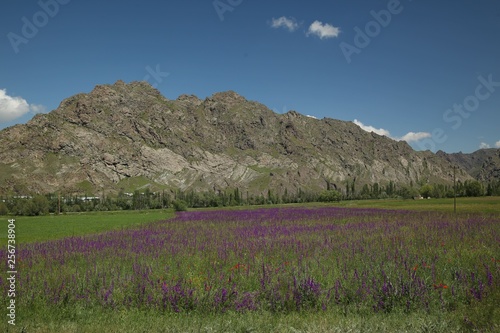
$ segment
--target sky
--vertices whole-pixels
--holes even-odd
[[[89,93],[96,85],[146,80],[170,100],[182,94],[193,94],[203,99],[217,92],[232,90],[248,99],[260,102],[279,114],[292,110],[321,119],[325,117],[354,122],[366,130],[408,142],[415,150],[424,150],[469,153],[481,148],[500,148],[500,0],[433,1],[429,0],[380,0],[362,1],[340,0],[278,1],[266,0],[172,0],[168,1],[138,0],[105,1],[85,0],[3,0],[0,13],[0,129],[28,121],[37,113],[54,111],[62,100],[78,93]]]

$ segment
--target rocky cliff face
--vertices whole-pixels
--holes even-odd
[[[452,181],[452,163],[456,163],[457,158],[446,154],[414,151],[408,144],[364,131],[353,123],[325,118],[321,120],[311,118],[292,111],[285,114],[276,114],[260,103],[249,101],[232,91],[218,93],[202,101],[193,95],[182,95],[176,100],[168,100],[146,82],[133,82],[129,84],[119,81],[112,85],[99,85],[89,94],[78,94],[63,101],[57,109],[48,114],[37,115],[29,123],[8,128],[0,132],[0,192],[75,192],[128,191],[147,186],[157,189],[172,188],[203,190],[214,190],[235,187],[257,194],[272,188],[277,191],[302,189],[317,190],[330,186],[344,189],[346,183],[355,181],[358,187],[368,183],[417,183],[426,181],[448,183]],[[485,174],[474,172],[462,163],[457,175],[459,179],[498,177],[498,158],[490,161],[496,171]]]
[[[470,154],[459,153],[447,154],[441,151],[437,151],[437,155],[443,158],[450,163],[459,166],[474,178],[481,181],[489,181],[493,179],[500,180],[500,149],[482,149]]]

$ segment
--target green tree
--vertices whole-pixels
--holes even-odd
[[[132,208],[135,210],[141,210],[146,208],[145,205],[145,198],[144,194],[139,191],[140,190],[135,190],[132,197]]]
[[[145,189],[143,196],[143,208],[147,209],[151,208],[151,196],[152,194],[149,187]]]
[[[286,204],[287,203],[289,203],[289,197],[287,188],[285,186],[284,192],[282,196],[282,202]]]
[[[465,184],[465,195],[469,197],[475,197],[482,196],[484,193],[483,185],[479,182],[474,180],[475,181],[467,181]]]
[[[234,191],[234,200],[236,205],[240,205],[242,200],[241,201],[241,196],[238,188],[235,188]]]
[[[348,179],[346,182],[346,197],[348,200],[351,196],[351,192],[350,194],[351,187]]]
[[[425,198],[430,197],[433,191],[433,186],[429,184],[428,184],[421,186],[419,193],[420,191],[420,195]]]
[[[360,195],[362,199],[366,199],[370,198],[370,190],[368,184],[364,184],[361,191]]]
[[[394,192],[394,184],[391,180],[387,186],[386,191],[386,192],[388,196],[392,196]]]
[[[41,195],[37,195],[32,199],[34,204],[35,210],[35,215],[45,215],[49,213],[49,208],[50,204],[49,201],[46,196]]]
[[[268,189],[267,198],[267,203],[271,204],[275,204],[276,202],[276,200],[274,195],[271,190],[272,189]]]
[[[321,193],[318,199],[321,202],[329,202],[340,201],[341,197],[341,193],[335,190],[326,190],[322,192]]]
[[[373,184],[372,189],[371,197],[374,198],[378,198],[379,194],[380,194],[380,190],[379,185],[377,182]]]
[[[162,207],[169,207],[170,205],[171,197],[170,199],[170,195],[167,191],[166,193],[163,189],[162,194]]]
[[[0,202],[0,215],[7,215],[9,212],[7,206],[4,202]]]
[[[178,212],[183,211],[187,211],[187,207],[188,207],[186,202],[182,200],[176,200],[172,202],[174,203],[173,204],[174,210]]]
[[[407,186],[403,186],[399,188],[397,192],[398,195],[405,199],[409,199],[413,198],[418,195],[418,191],[412,187]]]

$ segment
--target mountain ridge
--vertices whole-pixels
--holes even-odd
[[[329,118],[315,119],[293,111],[279,115],[257,101],[249,101],[233,91],[216,93],[202,100],[193,95],[180,95],[176,100],[169,100],[146,82],[117,82],[111,85],[98,85],[89,93],[80,93],[63,100],[58,108],[47,114],[38,114],[26,124],[12,126],[0,131],[0,193],[38,192],[45,193],[60,191],[69,193],[114,192],[140,188],[194,190],[220,190],[237,187],[253,194],[261,194],[271,188],[279,192],[303,189],[318,191],[330,187],[342,189],[355,183],[358,188],[365,184],[394,182],[398,184],[451,183],[453,179],[453,164],[458,166],[457,179],[463,181],[476,178],[482,181],[499,178],[497,151],[461,156],[439,152],[435,154],[429,151],[417,152],[406,143],[365,131],[353,123]],[[481,172],[479,163],[488,162],[490,172]]]

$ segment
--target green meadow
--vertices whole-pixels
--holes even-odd
[[[394,199],[378,200],[366,200],[344,201],[339,203],[339,206],[350,207],[377,208],[424,211],[454,212],[454,198],[442,198],[436,199],[430,198],[432,199],[410,200],[398,200]],[[458,214],[483,213],[496,213],[500,214],[500,197],[461,197],[456,199],[456,211]]]
[[[0,217],[6,221],[12,218],[16,220],[16,242],[20,244],[41,241],[53,240],[67,237],[101,233],[107,231],[138,227],[145,224],[156,221],[170,218],[174,216],[173,210],[146,210],[142,211],[127,211],[73,213],[57,215],[37,216],[14,216],[8,217],[6,216]],[[1,235],[0,239],[6,239],[6,232]]]
[[[265,207],[269,208],[274,207],[319,207],[332,206],[354,208],[370,208],[403,210],[424,211],[454,213],[454,198],[443,198],[435,199],[426,199],[415,200],[409,199],[381,199],[359,200],[349,200],[332,203],[303,203],[285,204],[271,205],[249,206],[238,206],[223,208],[226,209],[249,209]],[[500,214],[500,197],[495,196],[489,197],[460,197],[456,199],[456,212],[459,214],[484,213]],[[197,210],[218,210],[222,208],[203,208]]]
[[[263,208],[282,208],[290,218],[297,209],[334,207],[415,211],[408,214],[408,220],[387,220],[382,213],[329,220],[311,216],[296,222],[286,220],[251,222],[250,229],[265,233],[270,228],[287,227],[282,236],[274,238],[274,232],[257,236],[236,234],[248,222],[231,220],[224,224],[218,224],[219,219],[204,221],[179,220],[159,225],[152,222],[174,218],[176,214],[171,210],[103,212],[27,217],[0,217],[2,219],[15,218],[17,250],[30,249],[18,268],[22,277],[18,289],[31,285],[18,300],[16,326],[8,325],[5,315],[0,324],[0,332],[302,332],[498,332],[500,328],[500,292],[498,288],[500,249],[497,242],[500,225],[493,223],[500,217],[500,197],[457,198],[457,215],[453,215],[453,199],[345,201],[333,204],[275,205]],[[209,308],[220,290],[241,287],[240,297],[247,288],[261,289],[256,282],[264,266],[273,279],[261,294],[277,302],[281,299],[272,290],[273,285],[283,294],[284,310],[271,309],[257,297],[255,301],[261,308],[242,312],[232,309],[232,303],[226,302],[227,312]],[[129,266],[148,276],[143,288],[152,296],[153,304],[162,291],[155,281],[170,281],[180,275],[187,277],[178,284],[200,296],[199,303],[177,312],[168,307],[160,310],[146,299],[137,299],[134,283],[140,288],[142,282],[128,275]],[[395,291],[388,291],[395,307],[372,311],[371,290],[364,293],[368,298],[357,295],[353,272],[365,273],[367,283],[380,277],[380,267],[387,262],[388,276],[410,285],[409,296],[400,295]],[[318,302],[325,302],[325,309],[318,303],[301,303],[303,308],[288,299],[290,284],[283,283],[298,273],[314,278],[321,287],[332,287],[335,278],[344,284],[337,302],[326,298],[326,288],[317,297]],[[86,236],[93,242],[117,242],[121,247],[136,246],[132,252],[112,246],[108,249],[98,250],[94,247],[74,255],[65,254],[66,245],[50,244],[55,257],[38,254],[34,248],[44,249],[44,242],[73,236]],[[469,279],[470,273],[478,271],[485,286],[479,299],[468,292],[468,286],[475,286]],[[423,298],[413,292],[413,272],[421,277]],[[406,310],[406,300],[424,303],[430,301],[428,310],[415,305]],[[6,223],[0,238],[0,250],[8,244]],[[89,286],[83,281],[72,282],[81,273],[91,280]],[[227,208],[231,211],[259,209],[263,206]],[[488,265],[494,279],[489,283],[483,265]],[[90,296],[88,301],[81,301],[71,290]],[[143,243],[134,236],[135,229],[149,240]],[[113,281],[111,303],[105,294],[109,287],[109,281]],[[73,240],[72,246],[85,246],[85,239]],[[394,249],[401,258],[389,260],[384,251],[391,256]],[[193,244],[204,245],[206,252],[193,250]],[[91,274],[94,265],[101,267],[98,277]],[[369,227],[374,229],[347,229],[348,225]],[[58,293],[68,287],[68,295],[59,299]],[[213,253],[229,256],[227,260],[219,258],[214,260]],[[409,261],[407,270],[401,267],[402,257]],[[485,225],[487,230],[474,226],[472,220]],[[222,209],[197,209],[192,212],[218,211]],[[301,232],[308,228],[322,230],[317,233]],[[368,249],[365,256],[357,251],[358,247]],[[26,279],[27,274],[47,282]],[[327,227],[332,223],[340,228],[330,231]],[[203,273],[213,269],[215,274],[208,277]],[[242,259],[252,262],[248,265],[239,265]],[[162,235],[170,235],[167,242],[162,242]],[[164,274],[164,267],[177,267]],[[246,248],[258,252],[248,256]],[[173,288],[164,294],[172,297]],[[461,278],[452,278],[455,270]],[[123,236],[113,233],[106,231],[119,231]],[[434,222],[434,216],[444,222]],[[462,240],[462,230],[468,230]],[[5,297],[1,304],[5,310]],[[131,296],[130,304],[125,295]],[[346,278],[342,277],[345,268]]]
[[[171,209],[160,210],[126,211],[71,213],[59,215],[36,216],[32,217],[24,216],[4,216],[0,217],[6,220],[13,217],[16,221],[17,235],[17,243],[24,243],[58,239],[66,237],[99,233],[111,230],[135,227],[156,221],[168,219],[174,216],[174,211]],[[391,199],[379,200],[362,200],[342,201],[338,203],[328,204],[319,203],[272,205],[198,209],[196,210],[243,209],[255,209],[265,207],[315,207],[334,206],[356,208],[372,208],[406,210],[425,211],[453,212],[454,206],[453,199],[446,198],[442,199],[404,200]],[[456,198],[457,214],[487,213],[500,214],[500,197],[479,197],[477,198]],[[0,239],[6,239],[5,232]]]

